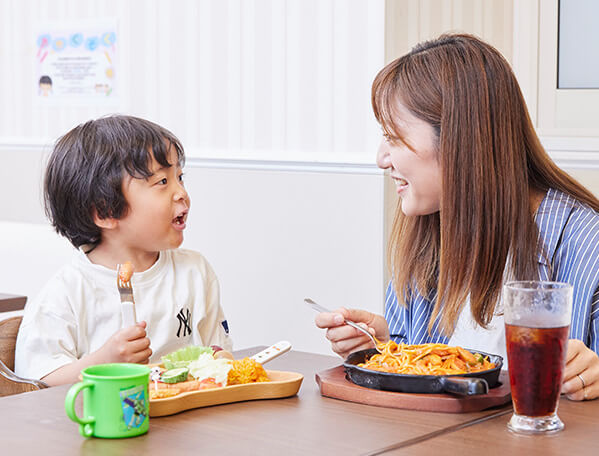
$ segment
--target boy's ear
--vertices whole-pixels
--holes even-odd
[[[114,229],[117,225],[117,219],[111,218],[112,217],[104,218],[100,218],[98,215],[96,208],[93,208],[92,211],[93,220],[95,225],[102,229]]]

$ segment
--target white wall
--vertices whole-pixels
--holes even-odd
[[[303,303],[303,297],[310,297],[331,309],[340,306],[361,307],[381,313],[383,305],[383,242],[382,175],[369,175],[205,169],[195,168],[188,171],[192,206],[185,246],[203,252],[212,263],[221,281],[222,299],[238,347],[270,343],[287,338],[296,348],[321,352],[330,350],[322,333],[313,326],[314,311]]]
[[[193,201],[183,247],[200,250],[211,262],[220,280],[222,303],[230,323],[236,348],[270,344],[285,338],[297,349],[328,353],[328,345],[322,333],[313,324],[314,312],[302,302],[308,296],[329,307],[345,306],[366,308],[378,312],[383,309],[383,176],[370,168],[357,169],[353,172],[318,172],[202,168],[192,165],[186,168],[187,187]],[[7,154],[0,172],[1,189],[0,212],[4,216],[0,226],[0,291],[33,296],[39,289],[71,255],[72,249],[68,242],[54,234],[45,220],[40,201],[40,175],[44,160],[40,151],[24,150],[17,154]]]

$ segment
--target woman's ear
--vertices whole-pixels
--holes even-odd
[[[101,229],[113,229],[117,227],[118,220],[110,217],[104,218],[99,217],[96,208],[92,208],[92,213],[94,224]]]

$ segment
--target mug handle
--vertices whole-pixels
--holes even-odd
[[[74,384],[69,390],[65,399],[65,410],[69,418],[80,425],[79,428],[80,434],[85,437],[90,437],[93,432],[93,424],[96,420],[95,417],[91,416],[87,418],[79,418],[76,413],[75,408],[75,400],[80,391],[85,388],[92,388],[95,383],[88,381],[84,381]]]

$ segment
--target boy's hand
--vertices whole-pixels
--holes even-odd
[[[78,382],[80,371],[85,368],[92,365],[106,363],[122,362],[139,363],[147,364],[152,353],[150,347],[150,341],[147,337],[146,332],[146,322],[142,321],[132,326],[121,329],[111,336],[108,340],[101,348],[94,352],[84,356],[80,359],[57,369],[44,377],[43,379],[49,386]]]
[[[146,333],[146,322],[143,321],[122,329],[113,334],[108,340],[96,353],[99,362],[106,363],[122,362],[147,364],[152,353],[150,346],[150,341]]]

